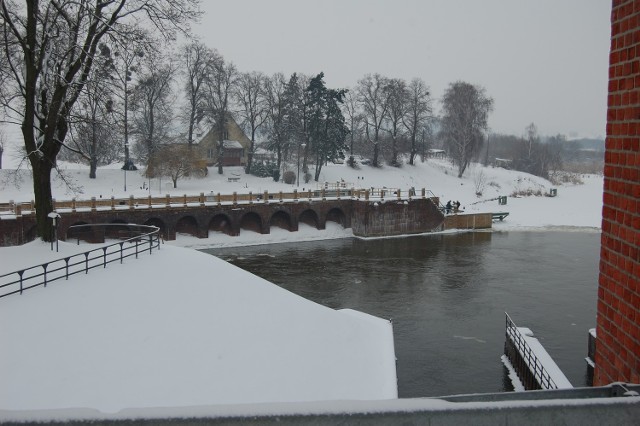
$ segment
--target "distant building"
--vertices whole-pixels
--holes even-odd
[[[237,123],[230,115],[227,120],[225,133],[220,137],[217,127],[213,126],[198,143],[198,145],[206,159],[208,166],[213,166],[218,164],[218,143],[222,138],[224,147],[222,159],[222,166],[244,166],[247,161],[247,155],[249,151],[251,142]]]

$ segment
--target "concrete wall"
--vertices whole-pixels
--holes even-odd
[[[597,341],[596,345],[594,382],[596,386],[618,381],[640,383],[640,256],[640,26],[640,1],[626,0],[613,0],[611,20],[612,30],[609,73],[606,151],[605,156],[602,237],[597,311]]]
[[[391,200],[383,202],[355,202],[352,211],[352,218],[351,223],[354,235],[364,237],[387,236],[422,233],[439,230],[443,220],[443,216],[434,203],[429,199],[415,199],[411,201]]]

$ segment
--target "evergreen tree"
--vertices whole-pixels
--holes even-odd
[[[340,105],[343,101],[346,91],[342,89],[327,89],[324,80],[324,73],[321,72],[311,80],[307,89],[308,97],[309,123],[309,139],[311,152],[313,153],[316,166],[314,180],[318,181],[323,164],[327,161],[332,161],[338,158],[344,158],[344,152],[347,148],[345,142],[349,131],[346,125]]]

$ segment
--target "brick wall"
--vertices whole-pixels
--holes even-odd
[[[604,188],[603,201],[602,241],[598,297],[597,339],[595,361],[594,386],[603,385],[616,381],[640,383],[640,288],[638,284],[640,273],[640,99],[640,0],[613,0],[611,20],[612,28],[609,74],[609,84]]]

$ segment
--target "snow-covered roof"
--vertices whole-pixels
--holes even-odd
[[[227,149],[243,149],[243,147],[240,143],[239,141],[231,140],[224,140],[223,143],[224,148]]]
[[[182,407],[215,404],[253,404],[270,402],[340,400],[373,400],[397,398],[397,389],[392,327],[389,321],[350,310],[337,311],[309,301],[213,256],[189,249],[164,245],[160,251],[79,275],[0,300],[0,341],[3,347],[0,368],[0,410],[60,409],[78,407],[111,412],[138,407]],[[51,252],[48,243],[36,241],[20,248],[0,248],[1,272],[13,265],[12,258],[30,258],[41,263],[54,253],[60,258],[78,249],[76,244],[60,242],[60,253]]]

